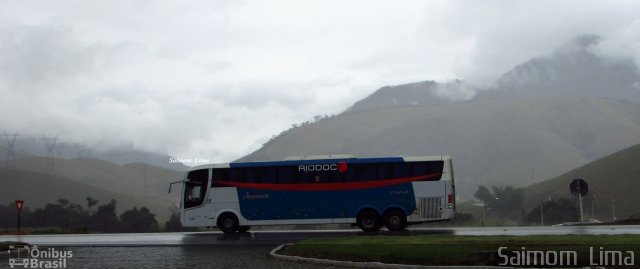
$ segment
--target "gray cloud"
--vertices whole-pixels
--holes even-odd
[[[0,76],[6,82],[21,90],[46,89],[55,90],[51,87],[41,87],[42,84],[61,83],[83,77],[95,70],[100,48],[96,46],[83,46],[75,41],[70,30],[61,27],[45,26],[5,25],[0,30],[3,34],[0,50]]]
[[[77,1],[68,5],[14,2],[5,4],[0,14],[0,125],[3,131],[18,131],[25,135],[58,134],[62,139],[103,147],[123,145],[189,157],[195,155],[211,157],[214,161],[228,161],[254,150],[270,137],[293,124],[312,119],[314,115],[337,114],[379,87],[425,80],[452,81],[462,78],[464,84],[448,83],[437,90],[455,101],[472,97],[474,88],[489,85],[515,65],[536,56],[549,54],[576,35],[592,33],[605,38],[593,51],[614,60],[632,57],[639,64],[639,22],[640,4],[633,1],[527,2],[496,1],[432,2],[416,1],[399,3],[382,1],[342,2],[315,2],[193,1],[189,3],[124,1],[116,4],[110,1],[94,2]]]

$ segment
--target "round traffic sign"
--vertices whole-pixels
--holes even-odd
[[[570,184],[570,191],[573,195],[577,196],[580,194],[581,196],[585,196],[588,192],[588,185],[586,181],[580,178],[576,179],[574,179]]]

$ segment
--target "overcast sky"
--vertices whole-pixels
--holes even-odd
[[[486,85],[515,65],[532,57],[548,53],[577,35],[590,33],[603,36],[607,41],[601,45],[602,54],[638,56],[640,44],[640,1],[263,1],[207,1],[0,1],[0,131],[19,132],[23,136],[57,135],[63,140],[100,148],[119,146],[166,153],[182,158],[206,158],[216,162],[231,161],[257,149],[272,136],[296,123],[312,119],[314,115],[337,114],[380,87],[424,80],[448,81],[459,78],[475,85]]]

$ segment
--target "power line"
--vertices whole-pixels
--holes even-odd
[[[19,133],[17,132],[13,134],[8,134],[5,132],[3,132],[3,137],[4,137],[7,144],[7,151],[6,166],[9,167],[14,167],[15,165],[15,144],[16,140],[19,135]]]
[[[87,154],[88,148],[86,147],[84,141],[82,144],[76,143],[74,146],[76,150],[76,158],[78,159],[83,157]]]
[[[55,175],[55,151],[56,141],[58,140],[58,136],[52,137],[47,137],[43,135],[41,139],[40,140],[44,141],[45,145],[47,149],[47,169],[50,173]]]

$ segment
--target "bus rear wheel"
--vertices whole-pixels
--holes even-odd
[[[238,219],[234,214],[230,213],[225,213],[218,218],[217,225],[220,229],[222,231],[225,233],[233,233],[239,230],[239,223]]]
[[[376,231],[381,227],[379,214],[372,210],[365,210],[358,214],[356,221],[359,228],[366,232],[369,232]]]
[[[391,209],[386,213],[384,217],[385,225],[390,231],[399,231],[403,230],[408,226],[407,221],[406,214],[402,211],[398,209]]]

